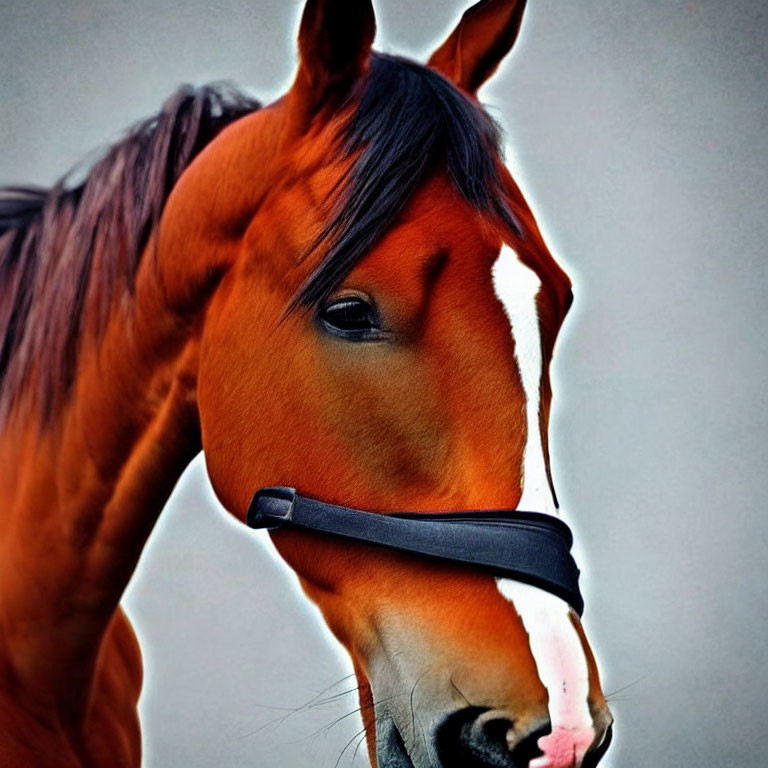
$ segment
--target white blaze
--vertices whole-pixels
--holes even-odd
[[[568,768],[579,766],[595,735],[588,703],[589,675],[584,649],[570,617],[570,608],[563,600],[538,588],[508,579],[499,579],[497,583],[501,594],[513,603],[529,636],[530,649],[536,663],[539,676],[548,693],[552,733],[538,741],[544,756],[531,761],[530,768]],[[494,289],[509,317],[515,345],[515,354],[526,399],[527,434],[523,457],[521,498],[518,507],[523,510],[558,515],[547,477],[539,417],[541,384],[543,365],[536,297],[542,284],[535,272],[520,262],[514,250],[505,244],[493,268]]]
[[[553,732],[539,740],[538,745],[545,755],[530,762],[530,768],[571,768],[579,765],[595,738],[592,717],[588,705],[589,673],[581,640],[570,619],[569,606],[559,598],[535,587],[508,579],[499,579],[497,583],[501,594],[513,603],[529,636],[530,649],[536,663],[539,678],[548,691],[548,708]]]
[[[521,262],[512,248],[505,244],[493,268],[494,288],[507,313],[512,329],[515,345],[515,353],[526,399],[527,437],[523,456],[522,493],[518,508],[527,511],[541,511],[551,515],[556,515],[556,509],[548,482],[539,422],[540,389],[543,366],[536,297],[542,284],[536,273]]]

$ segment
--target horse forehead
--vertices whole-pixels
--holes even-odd
[[[389,257],[396,251],[404,259],[409,258],[418,264],[426,257],[440,251],[455,256],[464,263],[480,262],[484,267],[489,267],[499,250],[502,238],[491,221],[458,195],[448,180],[441,175],[437,175],[419,188],[410,199],[403,212],[381,241],[380,248],[374,249]]]
[[[369,256],[374,258],[380,253],[390,254],[392,244],[407,250],[400,252],[403,258],[410,255],[417,261],[423,253],[436,250],[470,250],[470,256],[478,251],[478,245],[484,245],[487,259],[487,243],[500,243],[501,238],[495,234],[493,223],[483,220],[483,215],[469,203],[462,199],[444,174],[436,173],[413,193],[401,213],[391,227],[371,250]],[[286,162],[280,167],[279,180],[268,195],[270,213],[290,227],[321,229],[331,215],[345,205],[345,187],[344,180],[349,169],[349,160],[341,157],[334,159],[313,158],[311,162],[306,159],[300,163]],[[349,210],[349,223],[353,221],[356,212]]]
[[[539,305],[546,312],[550,303],[559,303],[561,295],[570,292],[570,279],[550,251],[539,229],[536,219],[516,185],[511,189],[507,204],[520,215],[521,235],[512,235],[491,215],[480,212],[473,205],[461,198],[445,174],[435,174],[415,192],[395,226],[384,238],[382,253],[395,269],[401,262],[409,259],[418,264],[424,255],[429,255],[441,250],[455,257],[465,268],[464,272],[481,272],[487,275],[490,283],[491,268],[496,269],[508,249],[516,256],[504,269],[508,284],[528,295],[534,283],[544,290],[535,291]],[[392,253],[399,254],[399,259],[392,259]]]

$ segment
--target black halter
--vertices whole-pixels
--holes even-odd
[[[266,487],[256,493],[248,509],[247,522],[250,527],[272,529],[291,526],[383,546],[393,549],[454,562],[478,566],[489,572],[539,587],[565,600],[580,616],[583,611],[583,600],[578,586],[579,570],[570,554],[573,538],[569,527],[559,519],[544,514],[514,510],[492,510],[431,513],[373,513],[334,505],[299,495],[294,489],[285,487]]]

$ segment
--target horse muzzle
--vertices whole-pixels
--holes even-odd
[[[377,768],[479,768],[596,768],[609,747],[612,737],[610,718],[606,718],[603,726],[586,736],[589,740],[585,751],[582,743],[585,737],[583,733],[553,733],[548,720],[523,728],[517,727],[509,712],[475,707],[466,707],[440,718],[426,740],[423,733],[421,747],[417,743],[409,750],[401,731],[391,718],[383,718],[377,726]],[[402,730],[407,732],[413,728],[407,722]],[[553,751],[552,739],[558,742]],[[418,729],[419,716],[414,714]]]
[[[372,695],[373,710],[365,713],[368,725],[375,720],[377,768],[593,768],[609,745],[611,717],[599,692],[596,669],[590,672],[586,644],[576,627],[584,605],[578,586],[579,571],[571,555],[572,533],[561,520],[540,513],[503,509],[424,512],[372,512],[339,506],[302,495],[287,487],[268,487],[256,492],[246,516],[249,527],[273,529],[294,528],[375,546],[416,558],[399,566],[392,560],[376,589],[353,602],[359,607],[365,640],[356,644]],[[398,599],[388,601],[383,585]],[[349,626],[339,636],[350,637]]]

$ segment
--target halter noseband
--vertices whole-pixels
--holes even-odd
[[[505,576],[543,589],[563,599],[581,616],[584,606],[578,583],[579,571],[570,553],[573,539],[570,529],[563,521],[544,514],[514,510],[491,510],[424,513],[373,513],[334,505],[300,495],[294,489],[286,487],[266,487],[255,493],[247,513],[247,524],[254,529],[275,529],[288,526],[334,535],[446,561],[477,566],[498,576]]]

